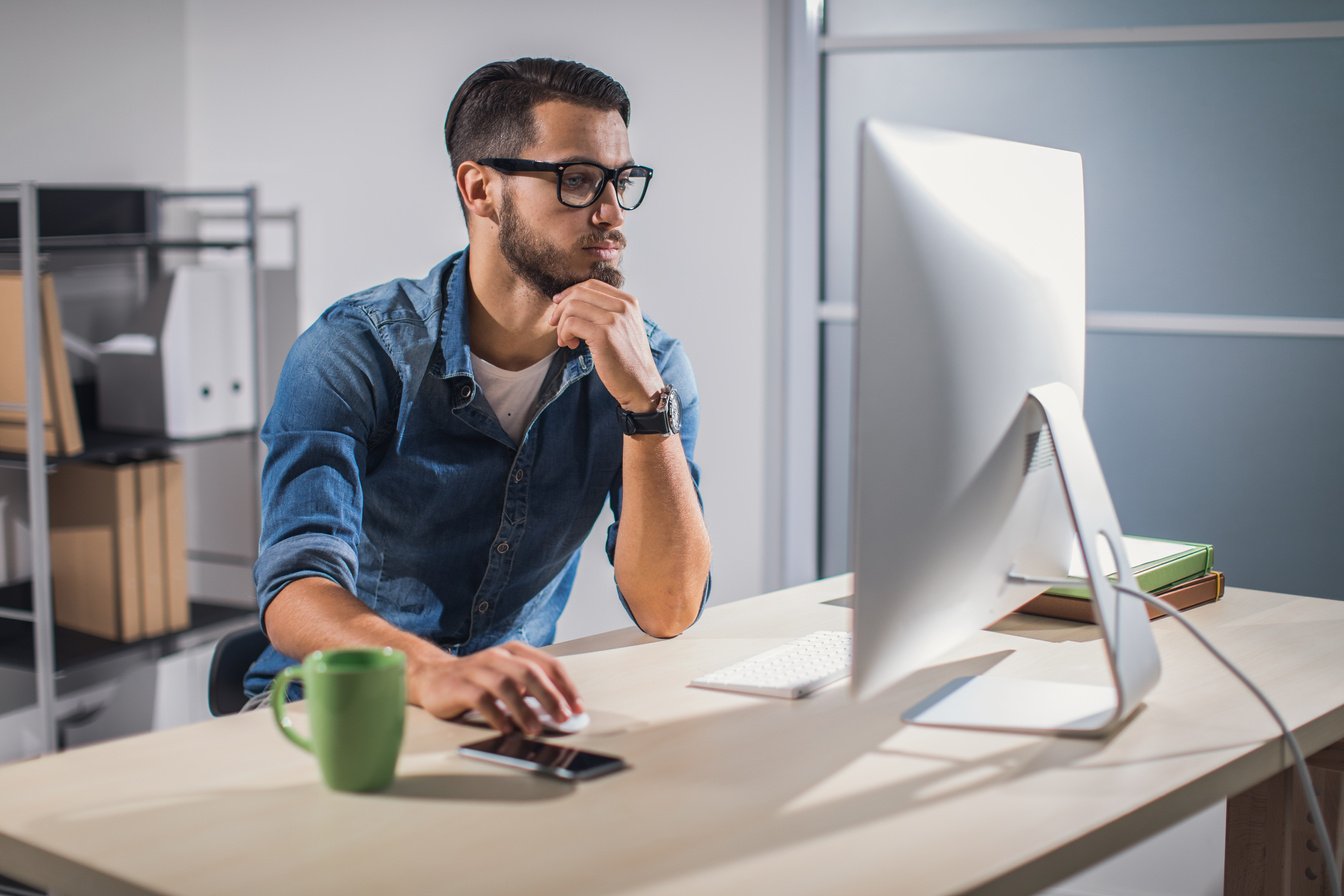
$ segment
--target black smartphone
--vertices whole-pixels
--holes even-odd
[[[598,777],[629,767],[618,757],[576,749],[538,740],[532,740],[516,732],[460,746],[459,753],[465,756],[498,763],[566,780],[584,780]]]

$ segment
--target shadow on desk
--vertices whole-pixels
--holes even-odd
[[[517,802],[526,803],[558,799],[570,795],[576,787],[573,783],[535,775],[408,774],[399,776],[380,796],[407,799],[454,801]]]

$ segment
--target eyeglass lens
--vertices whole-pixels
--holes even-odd
[[[596,166],[582,163],[568,164],[559,176],[559,191],[561,202],[572,207],[585,207],[593,202],[601,190],[605,188],[605,172]],[[615,181],[617,200],[622,209],[632,210],[641,203],[650,179],[646,171],[639,168],[628,168],[621,171]]]

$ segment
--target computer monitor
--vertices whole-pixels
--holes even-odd
[[[852,689],[860,699],[882,691],[999,619],[1066,575],[1075,536],[1082,550],[1107,648],[1113,687],[1014,680],[988,675],[954,680],[905,714],[910,722],[1003,730],[1103,735],[1132,713],[1160,674],[1156,650],[1143,603],[1120,595],[1099,570],[1108,558],[1120,569],[1120,583],[1134,587],[1113,506],[1081,414],[1085,329],[1085,255],[1082,159],[1075,153],[997,139],[869,120],[861,131],[853,491],[855,574]]]

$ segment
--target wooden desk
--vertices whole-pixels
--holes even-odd
[[[1170,620],[1154,623],[1164,663],[1163,679],[1132,722],[1106,742],[903,727],[898,712],[955,674],[1049,675],[1101,682],[1105,672],[1092,628],[1015,616],[879,698],[855,704],[842,683],[796,702],[686,688],[691,677],[815,629],[848,627],[847,576],[711,609],[690,633],[662,643],[625,630],[557,646],[585,694],[594,726],[569,742],[626,757],[633,770],[574,786],[459,758],[454,748],[483,732],[411,709],[397,783],[382,795],[348,795],[325,791],[312,759],[281,738],[267,713],[242,715],[109,743],[0,768],[0,871],[68,894],[151,892],[191,894],[396,892],[650,894],[1036,892],[1232,794],[1274,777],[1289,762],[1272,721],[1249,695]],[[1224,601],[1192,611],[1190,616],[1267,690],[1311,754],[1344,737],[1344,682],[1337,650],[1344,641],[1344,603],[1231,589]]]

